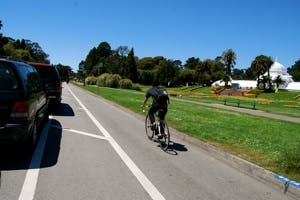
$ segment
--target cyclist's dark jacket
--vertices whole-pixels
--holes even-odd
[[[155,112],[156,112],[160,109],[164,112],[162,112],[159,113],[159,118],[163,121],[168,110],[168,104],[169,100],[163,104],[159,104],[157,101],[156,96],[156,89],[160,87],[154,87],[150,88],[146,93],[146,98],[148,98],[152,97],[153,101],[153,102],[149,111],[151,122],[154,122],[154,116],[153,116]]]

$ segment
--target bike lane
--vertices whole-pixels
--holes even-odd
[[[65,84],[63,92],[63,99],[61,111],[53,114],[43,158],[40,169],[37,186],[34,195],[34,199],[151,199],[114,150],[109,142],[109,138],[102,133],[93,122],[82,107],[70,92]]]

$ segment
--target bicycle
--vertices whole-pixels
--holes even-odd
[[[154,141],[156,141],[154,139],[160,143],[160,147],[165,151],[168,149],[170,141],[170,136],[169,129],[167,123],[159,118],[159,112],[164,112],[162,111],[164,110],[160,109],[154,114],[155,120],[153,124],[152,125],[149,115],[149,110],[148,112],[145,119],[145,126],[146,134],[149,140]],[[145,112],[144,107],[142,109],[143,112]],[[145,106],[148,108],[149,108],[149,106]]]

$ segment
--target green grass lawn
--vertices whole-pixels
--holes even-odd
[[[257,101],[256,109],[271,113],[284,115],[294,117],[300,118],[300,99],[295,98],[300,96],[300,92],[294,92],[281,90],[277,93],[262,93],[255,97],[250,98],[242,97],[231,97],[234,98],[239,98],[255,100]],[[181,98],[184,99],[207,103],[216,103],[223,104],[223,100],[229,96],[212,96],[210,93],[210,87],[199,87],[195,89],[192,87],[182,87],[180,88],[168,88],[169,94],[176,94],[177,96],[181,95]]]
[[[169,125],[177,130],[216,146],[224,150],[275,172],[286,176],[293,180],[300,181],[300,124],[265,118],[234,112],[173,100],[169,106],[169,111],[166,119]],[[144,96],[144,92],[138,92],[127,90],[105,88],[101,88],[93,86],[79,86],[85,89],[117,103],[131,110],[142,114],[140,106]]]

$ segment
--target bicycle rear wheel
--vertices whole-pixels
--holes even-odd
[[[158,141],[160,141],[160,146],[165,152],[168,149],[170,141],[170,136],[169,129],[166,123],[163,123],[163,129],[162,138]]]
[[[148,138],[148,139],[152,140],[154,135],[154,132],[151,128],[152,126],[150,118],[148,114],[147,115],[145,121],[145,126],[146,134]]]

